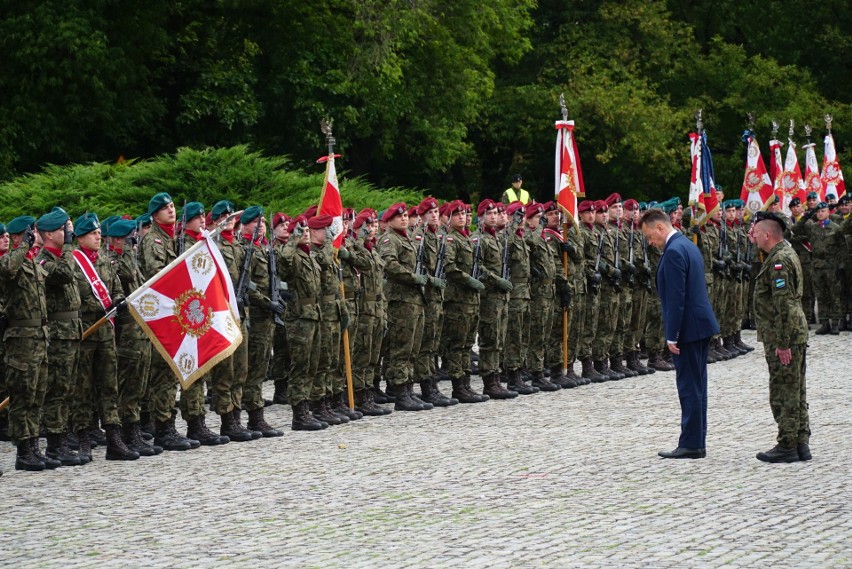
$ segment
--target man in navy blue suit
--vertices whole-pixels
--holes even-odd
[[[704,278],[703,260],[699,248],[671,225],[668,214],[652,208],[643,215],[641,223],[646,240],[663,252],[656,274],[657,291],[661,302],[665,338],[669,349],[672,353],[676,371],[676,382],[682,411],[680,440],[677,449],[658,453],[662,458],[704,458],[706,454],[707,408],[707,357],[710,338],[719,333],[719,326],[710,304]]]

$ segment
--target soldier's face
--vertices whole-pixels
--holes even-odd
[[[731,208],[725,210],[725,219],[728,221],[733,221],[735,218],[735,209]]]
[[[615,221],[619,219],[623,216],[623,203],[615,203],[609,207],[608,214],[609,219]]]
[[[817,220],[822,221],[826,219],[830,216],[830,212],[828,208],[822,208],[818,210],[817,211]]]
[[[408,228],[409,224],[409,219],[406,211],[402,213],[397,215],[390,220],[387,224],[393,229],[399,231],[404,231]]]
[[[160,209],[152,215],[153,220],[162,225],[174,224],[176,220],[176,211],[174,203],[170,203]]]
[[[485,227],[492,228],[496,228],[499,219],[497,210],[495,207],[490,209],[486,210],[484,219]]]
[[[199,215],[187,221],[186,230],[198,233],[205,228],[205,220],[203,215]]]
[[[98,228],[82,236],[77,237],[78,244],[82,247],[92,250],[96,250],[100,248],[102,240],[100,228]]]
[[[541,220],[542,214],[537,212],[536,214],[529,218],[527,218],[527,224],[530,229],[536,229],[539,225]]]
[[[608,216],[608,212],[605,210],[600,210],[595,212],[595,223],[598,225],[604,225]]]
[[[15,248],[19,247],[23,240],[24,234],[23,232],[21,233],[13,234],[10,236],[11,238],[12,247]]]
[[[10,244],[10,237],[8,232],[0,234],[0,253],[4,253],[8,252]]]
[[[289,236],[289,234],[287,231],[287,223],[279,223],[274,229],[274,237],[285,243]]]
[[[508,224],[508,214],[505,210],[498,210],[498,214],[499,220],[498,225],[501,227],[506,227]]]
[[[465,212],[456,211],[451,215],[450,220],[451,227],[457,230],[461,230],[467,226],[467,216]]]
[[[315,245],[320,246],[325,243],[326,233],[326,229],[322,228],[318,229],[311,228],[309,229],[310,239],[311,243]]]
[[[147,234],[151,229],[151,225],[145,225],[140,228],[140,238]],[[233,227],[233,223],[231,227],[232,229]]]
[[[595,212],[590,210],[580,212],[580,218],[582,223],[590,225],[594,223]]]
[[[425,222],[430,228],[434,228],[438,226],[440,216],[438,208],[432,208],[424,214]]]
[[[840,210],[844,215],[849,213],[852,208],[852,204],[851,206],[848,202],[838,206]]]
[[[803,206],[801,204],[793,206],[791,204],[790,209],[791,213],[796,217],[799,217],[803,212]]]
[[[367,228],[368,234],[370,238],[374,238],[378,231],[379,227],[379,226],[378,222],[375,222],[367,224]]]
[[[781,207],[780,203],[774,203],[769,206],[768,211],[773,213],[777,213],[781,212]],[[802,207],[798,205],[800,213],[802,211]]]
[[[813,209],[818,203],[818,199],[816,198],[807,198],[806,200],[807,208],[809,209]]]
[[[547,226],[551,228],[555,228],[559,226],[559,211],[549,211],[545,214],[547,217]]]
[[[60,248],[64,242],[64,227],[53,231],[38,232],[41,236],[43,241],[47,246],[56,248]]]

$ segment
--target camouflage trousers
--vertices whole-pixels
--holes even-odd
[[[320,321],[316,320],[293,318],[286,318],[285,323],[291,353],[288,389],[288,399],[291,405],[310,400],[314,382],[316,378],[321,348],[321,326]]]
[[[638,284],[632,289],[631,308],[631,315],[629,323],[623,337],[622,349],[622,353],[626,353],[637,350],[640,342],[644,333],[650,294],[643,284]]]
[[[553,284],[537,284],[531,288],[530,313],[530,339],[527,358],[527,366],[530,372],[539,372],[544,370],[546,346],[546,336],[550,334],[554,312],[553,305],[555,298],[555,289]]]
[[[339,369],[339,358],[341,343],[340,321],[323,319],[320,325],[320,350],[318,366],[311,396],[311,400],[316,401],[324,397],[329,396],[336,392],[338,393],[343,390],[339,385],[343,383]]]
[[[289,376],[290,360],[288,338],[285,326],[276,326],[274,332],[272,361],[271,366],[271,378],[274,383],[276,391],[285,390],[287,385]]]
[[[596,293],[586,293],[582,317],[584,323],[578,335],[577,346],[577,353],[580,360],[592,357],[592,346],[595,340],[597,331],[597,322],[600,299],[600,290]]]
[[[800,256],[800,261],[802,268],[802,282],[803,286],[802,303],[803,309],[806,316],[809,320],[815,315],[815,307],[816,295],[814,287],[814,274],[813,265],[810,260],[804,261]]]
[[[511,371],[515,371],[524,366],[526,358],[530,327],[529,312],[529,300],[522,298],[511,298],[508,304],[507,317],[507,330],[505,340],[503,356],[503,369]]]
[[[177,392],[178,383],[174,372],[158,350],[152,348],[152,353],[148,388],[151,418],[156,421],[163,422],[170,420],[175,410],[175,399]]]
[[[552,304],[551,331],[542,340],[546,342],[545,365],[548,368],[553,369],[557,368],[562,369],[563,365],[563,315],[564,312],[560,301],[554,299]],[[572,310],[568,310],[566,314],[568,327],[570,327],[571,314],[573,310],[573,298],[572,301]]]
[[[656,293],[650,293],[648,299],[646,319],[644,331],[644,345],[646,350],[658,351],[665,348],[665,343],[662,321],[661,307],[659,299]]]
[[[613,356],[618,355],[623,355],[623,350],[625,341],[630,335],[633,307],[633,289],[625,284],[619,294],[619,299],[618,310],[616,314],[616,323],[609,349],[609,354]]]
[[[371,387],[376,372],[380,357],[384,330],[384,319],[374,315],[362,314],[358,319],[357,328],[354,334],[354,349],[352,353],[353,384],[354,390],[361,390]]]
[[[816,268],[813,272],[813,284],[816,297],[817,307],[817,311],[819,315],[819,320],[822,324],[830,319],[835,321],[839,319],[842,313],[841,308],[841,287],[839,282],[834,273],[834,268],[829,269],[823,268]]]
[[[810,431],[805,377],[806,369],[806,344],[791,346],[792,358],[790,365],[782,365],[775,352],[776,346],[764,343],[765,358],[769,369],[770,406],[778,428],[777,443],[786,448],[796,447],[800,443],[809,443]]]
[[[77,376],[77,363],[80,340],[51,339],[48,352],[47,378],[42,407],[42,421],[45,431],[50,434],[58,434],[65,433],[67,429]]]
[[[578,359],[580,338],[583,336],[586,323],[585,313],[588,294],[582,293],[573,295],[569,323],[568,352],[568,361],[570,365]]]
[[[14,337],[5,339],[6,388],[9,394],[10,402],[8,409],[8,434],[16,444],[39,436],[39,418],[47,380],[47,340],[42,338],[21,338]]]
[[[403,385],[414,380],[414,361],[420,351],[425,320],[424,306],[420,304],[394,301],[389,301],[387,308],[388,321],[387,362],[385,380],[388,385]]]
[[[72,420],[75,430],[86,429],[93,426],[93,416],[99,412],[103,425],[120,425],[118,413],[118,396],[117,357],[114,338],[111,334],[108,339],[100,340],[88,339],[80,343],[74,404],[72,408]]]
[[[251,411],[265,407],[262,393],[262,385],[266,378],[268,367],[270,363],[274,330],[275,326],[271,313],[263,313],[259,310],[254,310],[251,315],[248,342],[248,371],[242,393],[242,409]],[[256,317],[255,312],[259,313]]]
[[[346,332],[340,331],[340,340],[338,343],[338,366],[337,373],[332,376],[332,393],[336,395],[342,392],[348,392],[346,380],[347,373],[346,368],[346,355],[344,349],[344,338],[348,339],[350,365],[353,375],[353,390],[355,389],[354,382],[354,365],[352,362],[355,345],[355,334],[356,336],[359,317],[357,304],[354,299],[346,299],[347,309],[350,316],[350,324],[349,328]]]
[[[150,341],[142,333],[142,337],[132,337],[125,331],[120,339],[116,348],[117,358],[117,369],[119,394],[118,413],[122,423],[134,423],[140,421],[142,401],[146,393],[150,370],[152,354],[152,347]]]
[[[420,348],[414,362],[414,378],[418,380],[429,377],[434,377],[437,372],[435,361],[438,351],[443,311],[442,301],[436,300],[427,301],[424,307],[424,325]]]
[[[235,408],[242,408],[242,397],[245,380],[248,370],[248,334],[247,319],[241,318],[241,332],[243,336],[243,340],[234,353],[214,367],[209,374],[211,379],[212,399],[211,408],[219,415],[231,412]]]
[[[611,345],[617,324],[620,299],[620,293],[606,279],[601,283],[597,318],[597,327],[596,336],[592,348],[592,356],[595,361],[606,360],[610,354],[609,349]]]
[[[508,303],[508,293],[489,293],[481,295],[480,300],[478,332],[479,350],[479,372],[481,376],[501,373],[500,362],[500,356],[503,349],[507,330]]]

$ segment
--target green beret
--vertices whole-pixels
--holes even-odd
[[[808,193],[807,192],[806,199],[819,199],[819,197],[817,193],[814,191],[812,191]]]
[[[7,229],[10,234],[15,234],[22,233],[30,226],[35,224],[35,218],[31,216],[19,216],[10,221],[7,225]]]
[[[212,209],[211,216],[214,221],[218,220],[221,217],[226,214],[234,213],[234,207],[233,203],[227,200],[222,200],[215,203]]]
[[[733,200],[725,200],[723,203],[723,209],[727,210],[735,207]]]
[[[145,213],[136,218],[136,222],[141,226],[148,226],[152,224],[151,214]]]
[[[106,234],[108,237],[119,238],[125,237],[136,229],[136,222],[132,220],[119,219],[110,224]],[[105,224],[102,224],[102,231]]]
[[[715,186],[714,187],[717,192],[721,192],[724,193],[724,191],[723,186],[719,184],[715,184]]]
[[[678,205],[677,198],[671,198],[660,203],[656,204],[656,207],[660,209],[666,213],[670,213],[676,210]]]
[[[184,206],[180,216],[182,220],[184,218],[188,221],[200,215],[204,215],[205,213],[203,204],[199,202],[193,201],[194,202],[189,202]]]
[[[828,204],[826,202],[820,201],[815,207],[815,209],[819,210],[820,209],[824,209],[828,208]]]
[[[152,214],[171,203],[174,203],[171,197],[168,193],[162,192],[154,195],[149,202],[147,214]]]
[[[240,218],[240,223],[244,225],[250,223],[264,214],[262,206],[250,206],[244,210]]]
[[[648,203],[644,202],[645,201],[640,201],[639,204],[639,209],[640,211],[644,211],[648,209]]]
[[[107,235],[109,231],[109,227],[116,221],[122,219],[121,216],[115,215],[108,217],[100,222],[100,227],[103,235]]]
[[[70,217],[64,210],[59,209],[55,209],[48,213],[41,216],[36,223],[36,227],[41,231],[50,232],[55,231],[63,227]]]
[[[2,223],[0,223],[0,235],[4,235],[7,233],[6,226]]]
[[[744,203],[743,200],[739,199],[732,200],[734,203],[734,207],[738,209],[742,209],[744,207]]]
[[[95,230],[100,228],[100,224],[97,215],[91,212],[88,212],[79,217],[74,224],[74,232],[77,237],[85,235]]]
[[[681,198],[677,197],[673,197],[672,199],[675,203],[675,207],[682,205]]]

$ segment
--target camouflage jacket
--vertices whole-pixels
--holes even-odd
[[[376,248],[375,240],[367,241],[366,237],[354,243],[352,247],[360,250],[368,266],[361,271],[362,294],[359,300],[359,314],[368,316],[379,317],[384,316],[383,299],[384,264],[380,255]]]
[[[807,221],[802,217],[792,228],[793,234],[804,237],[810,242],[812,263],[815,269],[828,269],[833,270],[837,265],[838,255],[845,247],[845,240],[841,230],[841,226],[829,219],[821,222],[815,220]]]
[[[446,237],[446,253],[445,268],[448,283],[445,294],[445,301],[458,303],[479,308],[479,292],[468,285],[467,280],[471,275],[474,258],[474,243],[471,237],[467,234],[467,230],[461,232],[452,227]]]
[[[125,248],[120,252],[113,249],[108,250],[107,255],[115,268],[125,298],[140,287],[144,282],[143,274],[134,260],[132,248]],[[121,330],[120,338],[123,343],[133,340],[146,340],[147,337],[129,312],[117,315],[116,320],[117,328]]]
[[[807,342],[808,334],[808,326],[802,307],[801,299],[803,288],[803,280],[802,269],[797,256],[790,245],[783,241],[775,246],[766,257],[756,278],[753,302],[758,339],[770,347],[788,348],[793,345],[803,344]]]
[[[427,274],[434,276],[434,272],[437,265],[437,260],[440,243],[443,236],[439,231],[429,229],[427,225],[423,224],[414,234],[415,252],[420,245],[421,240],[425,240],[424,251],[424,265]],[[427,303],[439,303],[443,302],[445,290],[430,286],[426,286],[425,293]]]
[[[24,247],[17,248],[0,257],[0,280],[3,284],[3,297],[5,301],[5,315],[8,320],[8,327],[3,338],[39,338],[48,339],[47,316],[47,304],[45,294],[45,279],[47,274],[41,265],[28,257],[28,250]],[[42,325],[16,325],[16,321],[20,323],[42,322]]]
[[[482,275],[480,279],[486,286],[481,294],[492,296],[504,300],[508,300],[510,294],[501,290],[497,284],[497,279],[501,278],[503,261],[503,233],[498,234],[496,231],[490,231],[487,228],[478,234],[480,241],[480,266]]]
[[[139,246],[140,250],[139,260],[140,268],[145,279],[149,279],[177,258],[174,241],[156,222],[152,224],[151,230],[142,238]]]
[[[239,277],[245,258],[245,248],[233,236],[229,236],[230,240],[224,236],[220,235],[218,246],[221,253],[235,290],[239,281]],[[250,311],[248,306],[239,305],[239,317],[244,320],[249,316]]]
[[[85,330],[106,314],[99,298],[95,294],[89,281],[77,262],[75,260],[75,276],[80,297],[83,326]],[[124,295],[114,262],[104,252],[100,250],[96,262],[92,264],[110,296],[113,304]],[[110,324],[101,325],[86,341],[109,341],[114,337],[113,328]]]
[[[64,245],[62,249],[62,255],[58,257],[45,248],[41,249],[35,260],[46,271],[45,284],[45,296],[48,314],[48,326],[51,339],[74,340],[80,340],[83,332],[79,313],[81,306],[81,300],[75,277],[75,270],[76,262],[73,257],[73,245]],[[76,317],[72,316],[73,311],[77,313]]]
[[[530,268],[529,247],[524,237],[522,227],[517,227],[510,237],[510,271],[511,281],[514,287],[511,293],[510,299],[530,299]]]
[[[340,262],[335,258],[333,245],[328,240],[321,248],[311,244],[311,251],[320,269],[320,307],[323,321],[336,321],[341,320],[344,313],[348,314],[348,308],[340,292]]]
[[[385,286],[384,295],[386,301],[405,302],[415,304],[424,304],[424,296],[419,287],[415,284],[414,275],[416,264],[416,248],[413,241],[406,235],[402,235],[393,229],[388,229],[378,240],[379,253],[384,264],[384,270],[387,281]]]
[[[276,260],[280,278],[288,283],[288,289],[291,295],[286,307],[285,318],[291,320],[295,319],[320,320],[321,316],[319,304],[320,286],[320,267],[310,253],[309,246],[298,244],[298,239],[291,239],[286,245],[279,247],[280,254]]]

